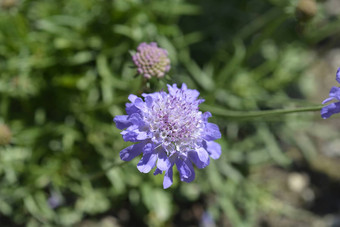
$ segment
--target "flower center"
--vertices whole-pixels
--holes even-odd
[[[150,131],[154,134],[152,139],[154,143],[161,145],[170,153],[177,151],[186,151],[190,149],[193,149],[201,136],[203,132],[203,127],[202,112],[199,111],[197,102],[188,102],[184,94],[173,96],[164,92],[159,97],[159,99],[154,101],[152,107],[146,115],[145,120],[149,125]]]

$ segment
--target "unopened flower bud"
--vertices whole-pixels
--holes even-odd
[[[151,42],[150,44],[142,43],[138,46],[137,51],[132,57],[134,63],[137,67],[137,72],[145,77],[145,78],[150,79],[151,77],[155,77],[159,78],[164,77],[166,73],[170,70],[170,60],[168,57],[168,52],[164,49],[157,46],[157,43]]]
[[[9,9],[17,5],[17,0],[0,0],[0,4],[1,8],[6,9],[4,10]]]
[[[6,126],[7,125],[2,124],[0,126],[0,146],[2,145],[6,145],[10,143],[12,137],[10,129]]]
[[[296,8],[296,14],[299,20],[300,20],[305,22],[311,19],[316,15],[317,11],[317,3],[314,1],[316,0],[299,0],[298,4]]]

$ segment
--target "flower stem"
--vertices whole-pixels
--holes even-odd
[[[199,105],[203,111],[208,111],[212,113],[214,115],[220,116],[228,118],[251,118],[262,117],[273,116],[277,115],[301,112],[320,111],[323,106],[321,105],[308,107],[304,107],[288,109],[263,110],[261,111],[235,111],[226,109],[222,107],[217,107],[204,104]]]

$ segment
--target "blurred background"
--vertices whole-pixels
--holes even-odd
[[[165,191],[162,186],[163,175],[141,174],[136,167],[139,158],[120,166],[119,151],[127,146],[112,120],[114,116],[124,114],[128,95],[139,93],[142,77],[136,77],[129,51],[135,50],[139,43],[156,41],[160,47],[167,49],[171,60],[170,83],[187,83],[188,87],[199,90],[207,105],[226,110],[265,110],[319,105],[328,95],[330,87],[336,86],[335,73],[340,64],[340,1],[336,0],[153,0],[0,0],[0,226],[73,226],[82,227],[157,226],[198,226],[202,227],[231,226],[239,227],[256,226],[264,227],[279,226],[340,226],[340,122],[336,116],[326,120],[321,119],[319,112],[290,114],[281,116],[241,120],[213,115],[211,121],[219,125],[223,136],[219,141],[223,151],[220,159],[212,161],[208,167],[196,171],[196,179],[191,183],[179,182],[178,172],[174,174],[174,185]],[[165,84],[159,84],[156,89],[161,89]]]

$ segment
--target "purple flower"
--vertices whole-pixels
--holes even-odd
[[[56,192],[52,192],[52,193],[48,199],[47,201],[49,206],[53,209],[54,209],[60,206],[62,202],[62,198],[61,195],[57,194]]]
[[[321,115],[324,119],[328,118],[332,115],[338,113],[340,113],[340,102],[334,102],[336,103],[332,103],[326,106],[321,109]],[[321,103],[324,104],[334,99],[340,101],[340,87],[332,87],[329,94],[329,98],[326,99]],[[336,75],[336,79],[340,84],[340,68],[338,68]]]
[[[138,73],[143,75],[145,78],[149,79],[154,76],[159,78],[164,77],[165,73],[167,73],[170,69],[170,60],[168,57],[168,52],[164,49],[157,47],[157,43],[153,42],[149,43],[151,44],[143,43],[142,43],[138,46],[136,54],[132,56],[132,57],[134,63],[137,67]]]
[[[179,89],[175,83],[173,86],[168,85],[169,94],[163,91],[149,94],[142,94],[144,100],[134,95],[129,96],[130,103],[126,103],[126,109],[127,115],[116,116],[114,120],[118,129],[126,129],[121,132],[124,140],[136,143],[124,149],[120,153],[121,160],[128,161],[143,153],[143,155],[137,166],[138,170],[144,173],[148,173],[155,167],[154,175],[165,172],[163,184],[164,189],[170,187],[173,182],[173,166],[176,165],[179,172],[181,181],[190,182],[195,178],[193,163],[199,168],[203,168],[209,165],[210,157],[217,160],[221,154],[221,148],[219,144],[213,141],[220,138],[221,134],[217,125],[208,122],[208,118],[212,115],[208,112],[202,113],[197,106],[205,100],[197,98],[200,93],[196,90],[187,89],[186,83]]]
[[[202,227],[215,227],[216,225],[214,220],[210,213],[205,211],[202,215],[202,217],[201,217],[199,226]]]

